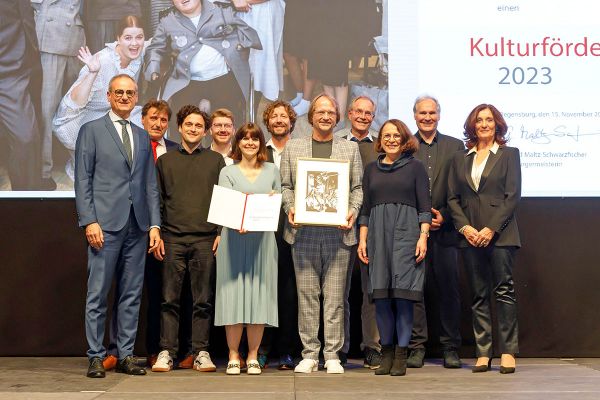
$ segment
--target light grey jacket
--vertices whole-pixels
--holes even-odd
[[[201,15],[197,29],[190,19],[182,14],[174,8],[159,22],[154,36],[146,51],[144,74],[146,80],[151,80],[152,73],[160,73],[160,66],[165,57],[174,56],[175,62],[163,90],[162,99],[167,100],[188,85],[191,79],[190,64],[192,59],[199,51],[202,46],[211,46],[223,55],[229,68],[234,74],[244,96],[248,99],[250,90],[250,72],[248,60],[250,48],[262,49],[259,37],[255,30],[234,14],[233,6],[220,7],[207,0],[203,0]]]

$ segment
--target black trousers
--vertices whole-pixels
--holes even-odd
[[[279,356],[288,354],[293,356],[298,348],[300,341],[298,332],[297,307],[297,292],[294,266],[291,253],[291,246],[283,240],[282,236],[281,229],[275,233],[278,250],[278,312],[279,324],[278,328],[266,328],[264,334],[258,354],[268,355],[274,345]]]
[[[440,343],[445,351],[459,349],[461,345],[460,326],[460,310],[459,275],[457,259],[457,249],[452,246],[445,246],[439,243],[434,236],[434,232],[428,242],[428,251],[424,261],[425,275],[425,294],[435,292],[438,301],[440,320]],[[428,339],[427,316],[424,300],[414,303],[414,314],[412,334],[410,342],[410,348],[423,348]]]
[[[490,299],[493,293],[496,304],[496,309],[499,341],[498,348],[501,354],[518,354],[518,328],[516,299],[512,275],[514,256],[516,249],[512,247],[500,247],[490,246],[486,248],[478,248],[470,247],[463,249],[463,257],[470,286],[473,294],[472,303],[473,325],[477,357],[492,357],[493,353],[492,340],[492,319],[490,303]]]
[[[186,87],[173,95],[169,101],[172,110],[175,113],[181,109],[184,105],[192,104],[198,106],[201,100],[205,99],[210,101],[210,110],[209,115],[217,109],[222,108],[228,109],[233,113],[236,126],[240,126],[246,121],[244,113],[246,105],[244,97],[232,71],[227,74],[208,81],[196,81],[192,80]],[[172,118],[169,127],[169,139],[180,142],[179,133],[176,118]]]
[[[207,236],[193,243],[185,244],[165,242],[165,258],[163,262],[163,284],[162,288],[163,300],[161,310],[161,338],[160,345],[163,350],[168,350],[172,357],[176,357],[179,346],[178,338],[181,309],[180,299],[185,275],[187,270],[189,272],[193,306],[192,307],[192,351],[195,353],[208,350],[211,325],[214,306],[215,274],[215,261],[212,249],[215,237]]]
[[[162,281],[163,265],[162,261],[157,260],[153,255],[148,255],[146,260],[144,281],[147,302],[146,317],[146,350],[148,355],[156,354],[160,353],[161,310],[162,298]],[[189,276],[188,272],[184,278],[180,302],[179,351],[179,356],[185,357],[192,352],[191,333],[192,307],[193,307]]]

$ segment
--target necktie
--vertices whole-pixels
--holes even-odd
[[[127,130],[127,124],[130,123],[126,120],[120,120],[116,121],[119,122],[122,126],[122,138],[123,144],[128,160],[129,164],[133,163],[132,162],[132,151],[131,142],[128,131]]]
[[[152,149],[153,149],[154,160],[156,163],[157,159],[157,150],[156,150],[159,143],[158,141],[151,140]]]

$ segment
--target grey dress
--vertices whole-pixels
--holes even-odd
[[[242,235],[236,230],[223,227],[221,238],[216,257],[217,262],[216,289],[215,325],[231,325],[240,323],[251,324],[264,324],[274,327],[278,326],[277,289],[277,271],[278,253],[274,232],[249,232]],[[254,182],[250,182],[243,174],[237,164],[222,168],[218,185],[246,193],[269,193],[273,190],[277,192],[282,191],[279,171],[274,164],[265,162],[260,173]]]

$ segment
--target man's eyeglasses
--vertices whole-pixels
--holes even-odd
[[[135,96],[137,92],[135,91],[137,90],[131,90],[115,89],[117,90],[113,90],[112,92],[116,98],[122,98],[125,94],[130,98]]]
[[[337,112],[335,111],[330,111],[318,110],[320,111],[315,111],[315,114],[319,117],[323,117],[330,116],[337,117]]]
[[[216,124],[212,124],[212,128],[213,127],[217,129],[231,129],[233,128],[233,124],[229,123],[218,123]]]
[[[360,116],[362,116],[366,118],[372,118],[374,117],[374,113],[373,112],[359,109],[353,109],[352,112],[357,115]]]

